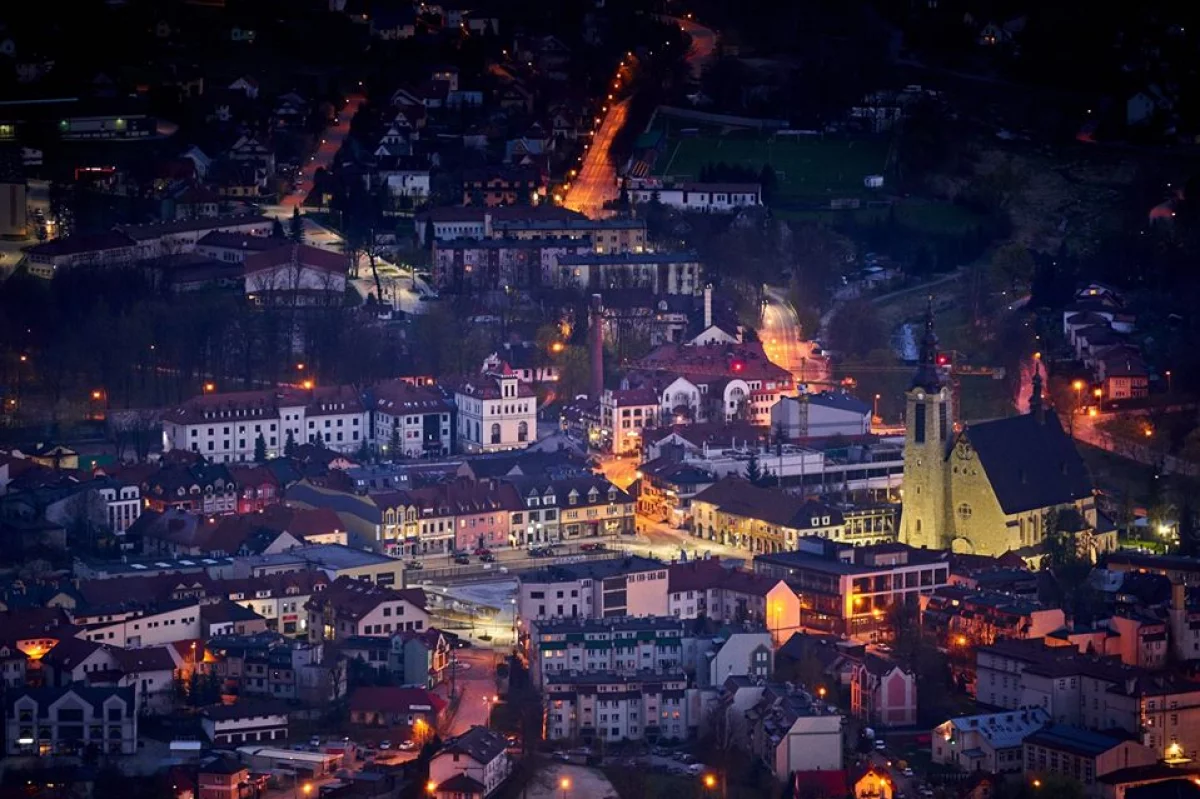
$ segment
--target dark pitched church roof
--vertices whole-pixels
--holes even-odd
[[[1064,432],[1056,415],[1048,412],[1040,423],[1036,414],[1027,414],[967,426],[963,434],[976,452],[1004,512],[1010,514],[1071,502],[1092,495],[1092,483],[1085,466],[1070,437]]]

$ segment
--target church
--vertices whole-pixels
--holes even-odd
[[[1117,548],[1117,533],[1111,522],[1098,512],[1091,479],[1071,437],[1064,431],[1057,415],[1043,406],[1041,374],[1034,374],[1029,414],[966,425],[956,432],[954,424],[953,394],[937,361],[937,341],[931,305],[926,315],[918,368],[906,395],[907,416],[900,541],[919,548],[948,549],[958,553],[998,556],[1012,550],[1032,564],[1038,563],[1049,525],[1074,533],[1082,555],[1092,558]]]

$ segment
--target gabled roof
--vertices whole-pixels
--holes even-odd
[[[484,727],[474,726],[465,733],[446,742],[442,750],[434,758],[450,754],[464,754],[482,765],[486,765],[504,753],[507,747],[506,739],[498,733]]]
[[[273,249],[256,253],[247,257],[244,264],[246,274],[276,269],[280,267],[293,265],[312,268],[334,274],[346,275],[349,270],[349,260],[347,256],[312,246],[287,242],[281,242]]]
[[[1043,422],[1033,413],[970,425],[961,433],[976,453],[1003,511],[1010,514],[1073,502],[1092,495],[1091,479],[1074,443],[1063,430],[1056,414],[1045,412]],[[952,450],[946,458],[956,458]]]
[[[350,711],[382,712],[389,713],[425,712],[440,713],[445,706],[445,701],[435,694],[423,688],[383,686],[365,686],[354,690],[349,699]]]
[[[402,600],[422,610],[426,609],[426,595],[422,589],[416,588],[397,590],[345,576],[341,576],[325,590],[310,599],[308,605],[332,605],[340,617],[357,620],[385,602]]]

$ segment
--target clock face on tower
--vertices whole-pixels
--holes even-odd
[[[973,456],[973,451],[968,442],[964,440],[960,440],[955,448],[955,455],[961,460],[970,460]]]

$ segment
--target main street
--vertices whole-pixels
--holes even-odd
[[[618,198],[617,171],[611,151],[613,139],[625,124],[628,111],[628,100],[611,102],[590,142],[581,167],[571,183],[563,204],[567,208],[584,214],[590,218],[600,218],[608,214],[603,207],[605,203]],[[614,89],[618,84],[619,78],[614,83]]]
[[[826,357],[814,355],[814,345],[803,338],[803,331],[796,310],[779,288],[767,287],[764,292],[764,303],[761,314],[762,324],[759,334],[768,357],[776,364],[790,371],[798,385],[811,382],[829,381],[829,365]]]

